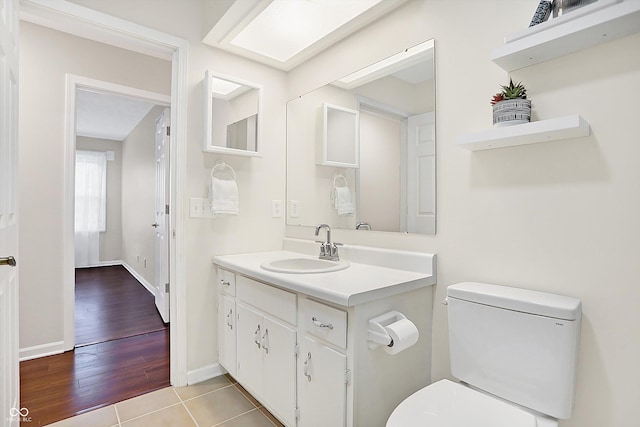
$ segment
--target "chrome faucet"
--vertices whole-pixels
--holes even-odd
[[[321,242],[319,259],[323,259],[336,261],[339,260],[338,249],[338,244],[331,242],[331,227],[327,224],[321,224],[315,227],[315,236],[318,236],[321,229],[326,228],[326,242]]]

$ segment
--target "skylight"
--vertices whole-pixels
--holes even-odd
[[[256,17],[229,42],[233,45],[251,51],[281,62],[285,62],[379,3],[382,0],[274,0]]]
[[[203,43],[232,52],[238,55],[287,71],[292,69],[406,2],[408,0],[234,0],[221,16],[217,15],[212,16],[213,25],[203,38]]]

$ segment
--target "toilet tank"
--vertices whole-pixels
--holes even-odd
[[[573,411],[581,321],[581,301],[575,298],[503,286],[471,282],[466,282],[450,286],[447,291],[451,371],[453,376],[475,387],[515,403],[556,418],[568,419]]]

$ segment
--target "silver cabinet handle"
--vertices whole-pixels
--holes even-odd
[[[13,267],[15,267],[17,263],[16,262],[15,258],[13,256],[10,256],[6,257],[0,257],[0,265],[7,265]]]
[[[263,336],[262,337],[262,347],[267,355],[269,352],[268,333],[268,329],[265,329],[265,332]]]
[[[230,309],[228,314],[226,316],[227,321],[226,322],[227,326],[232,330],[233,329],[233,325],[231,321],[231,320],[233,313],[232,309]]]
[[[315,326],[322,328],[327,328],[331,330],[335,329],[334,328],[334,326],[330,323],[326,324],[321,322],[314,316],[313,318],[312,316],[312,321]]]
[[[307,378],[308,382],[311,382],[311,376],[309,372],[309,368],[311,357],[311,353],[309,352],[306,359],[305,360],[303,366],[303,373],[306,378]]]
[[[261,344],[260,340],[261,336],[260,331],[260,326],[258,323],[256,331],[254,333],[254,342],[257,346],[258,350],[259,349],[261,348]]]
[[[220,283],[225,286],[230,286],[231,284],[230,282],[225,280],[226,279],[220,279]]]
[[[157,223],[157,222],[150,225],[155,228],[156,228],[160,225]]]

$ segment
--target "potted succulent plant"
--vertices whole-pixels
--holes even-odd
[[[516,84],[510,79],[509,85],[501,85],[502,91],[493,96],[491,103],[493,107],[493,121],[494,127],[501,127],[530,122],[531,114],[531,101],[527,99],[526,93],[526,89],[521,82]]]

